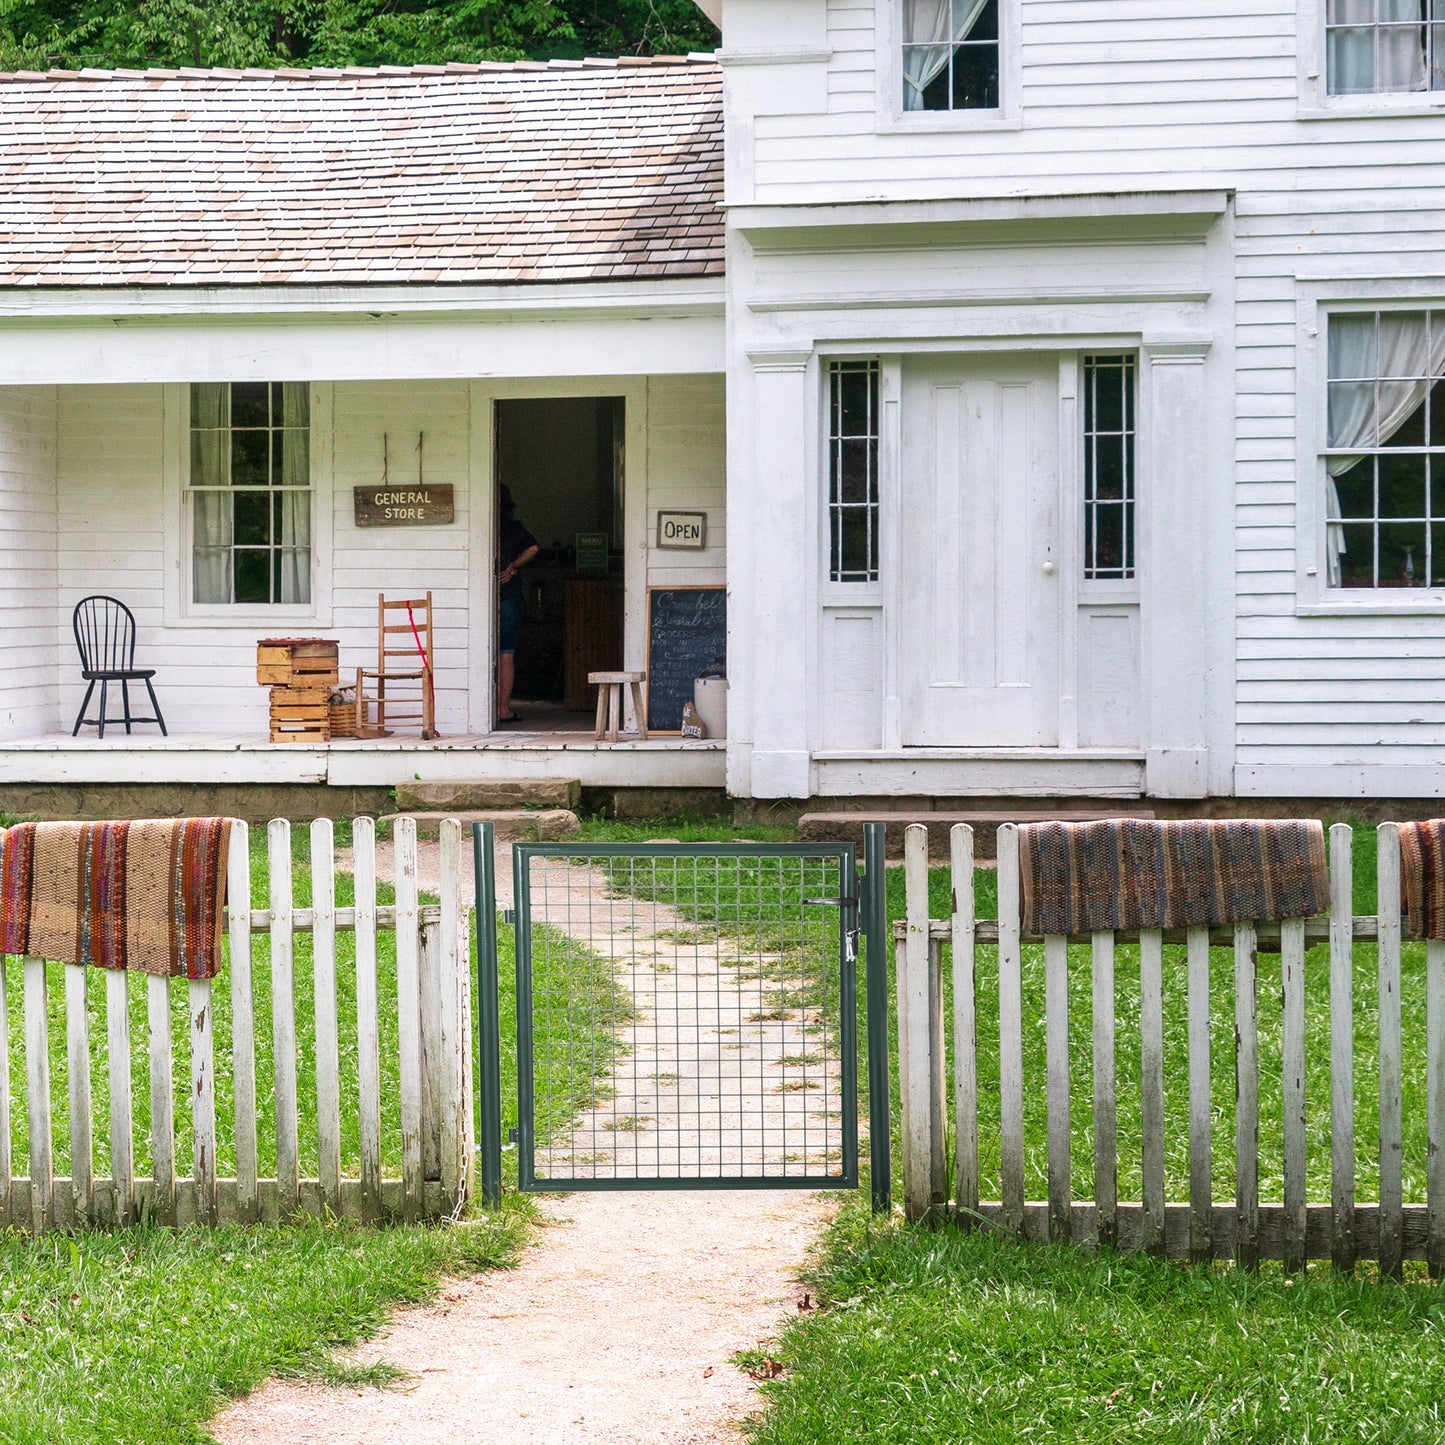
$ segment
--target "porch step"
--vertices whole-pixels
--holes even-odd
[[[512,810],[530,808],[577,810],[581,800],[581,782],[573,779],[508,779],[503,781],[447,782],[419,782],[399,783],[395,789],[398,812],[412,813],[418,810]]]
[[[489,822],[494,825],[496,841],[542,842],[567,840],[580,833],[581,823],[575,812],[567,809],[499,809],[468,811],[452,810],[407,810],[403,813],[385,815],[380,821],[389,822],[402,815],[416,819],[418,837],[431,838],[438,836],[441,822],[447,818],[456,818],[462,823],[465,837],[469,839],[473,823]]]
[[[806,841],[853,842],[862,849],[865,823],[884,823],[887,855],[902,857],[905,831],[910,824],[921,823],[928,827],[931,857],[938,862],[946,861],[951,827],[962,822],[974,828],[976,859],[988,860],[996,857],[996,835],[999,824],[1053,821],[1083,822],[1114,818],[1154,818],[1154,812],[1148,808],[1124,807],[1099,810],[1058,808],[991,811],[846,811],[806,813],[798,819],[799,836]]]

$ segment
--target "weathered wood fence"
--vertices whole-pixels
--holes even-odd
[[[960,824],[951,833],[952,915],[939,921],[928,916],[928,831],[911,826],[906,842],[907,919],[895,927],[906,1212],[914,1219],[949,1216],[966,1226],[984,1221],[1018,1235],[1145,1250],[1185,1259],[1234,1258],[1247,1267],[1272,1257],[1297,1270],[1311,1259],[1329,1259],[1342,1271],[1373,1257],[1384,1275],[1398,1274],[1403,1259],[1427,1259],[1434,1274],[1445,1268],[1445,943],[1427,943],[1425,999],[1426,1203],[1403,1200],[1400,856],[1398,826],[1379,827],[1377,915],[1353,916],[1351,828],[1330,828],[1331,908],[1327,919],[1130,936],[1099,933],[1087,938],[1092,976],[1093,1200],[1073,1198],[1069,1026],[1069,938],[1021,935],[1018,835],[1012,824],[997,831],[998,920],[977,918],[972,829]],[[1378,951],[1379,1202],[1356,1201],[1354,944],[1372,942]],[[1329,942],[1330,1203],[1307,1200],[1305,956],[1308,946]],[[1233,947],[1236,1197],[1223,1203],[1213,1198],[1211,1143],[1210,945]],[[1116,944],[1139,945],[1141,1200],[1120,1201],[1116,1072]],[[1166,1201],[1164,947],[1183,943],[1187,956],[1188,1200]],[[1282,1200],[1260,1201],[1260,1054],[1258,953],[1262,942],[1281,953]],[[981,1201],[976,982],[980,945],[996,946],[998,977],[999,1201]],[[1024,942],[1043,943],[1045,1088],[1042,1100],[1025,1100],[1022,949]],[[1025,1200],[1025,1108],[1042,1106],[1046,1117],[1047,1202]],[[943,963],[944,944],[952,944],[953,1119],[948,1116]]]
[[[461,825],[452,819],[441,824],[440,905],[419,905],[415,822],[404,818],[394,824],[395,904],[378,906],[374,823],[359,817],[353,823],[354,907],[336,907],[333,823],[323,819],[310,825],[312,906],[294,907],[291,832],[285,819],[268,825],[268,908],[253,909],[248,829],[233,826],[229,864],[229,960],[214,980],[192,981],[146,976],[151,1178],[136,1178],[128,974],[104,973],[109,1132],[109,1174],[96,1172],[92,1100],[91,993],[100,970],[0,957],[0,1224],[39,1231],[132,1223],[142,1216],[164,1224],[273,1221],[304,1212],[375,1220],[389,1215],[409,1219],[452,1212],[467,1195],[472,1177],[468,919],[457,894]],[[394,1075],[401,1134],[400,1177],[384,1177],[377,936],[395,933],[398,1058]],[[268,936],[275,1178],[259,1178],[253,940]],[[50,1028],[56,971],[64,973],[70,1176],[54,1176]],[[229,991],[234,1178],[217,1178],[216,1037],[212,1001],[217,989]],[[340,1085],[337,934],[354,933],[357,1097],[343,1100]],[[298,1065],[304,1050],[314,1071],[317,1178],[300,1178]],[[314,1038],[297,1038],[295,938],[309,933]],[[178,1081],[172,1042],[172,990],[187,991],[190,1066]],[[193,1177],[176,1178],[176,1103],[187,1095],[193,1135]],[[9,1010],[23,1009],[24,1092],[11,1098]],[[357,1178],[342,1177],[342,1110],[355,1109],[360,1142]],[[29,1176],[15,1177],[11,1125],[15,1105],[26,1111]]]

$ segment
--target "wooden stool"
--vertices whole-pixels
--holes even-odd
[[[642,741],[647,739],[646,715],[641,686],[647,675],[642,672],[593,672],[588,674],[589,684],[598,686],[595,739],[618,742],[621,730],[623,687],[630,686],[637,724],[637,735]]]

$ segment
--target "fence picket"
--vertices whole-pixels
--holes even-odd
[[[1445,1270],[1445,941],[1430,939],[1426,945],[1427,992],[1427,1061],[1426,1065],[1428,1154],[1427,1173],[1428,1215],[1426,1257],[1432,1277],[1439,1279]]]
[[[403,1215],[409,1222],[418,1219],[424,1206],[421,1010],[421,993],[418,922],[416,824],[412,818],[399,818],[394,825],[394,863],[401,1113],[403,1176]]]
[[[1001,1189],[1002,1219],[1006,1231],[1021,1234],[1024,1220],[1024,1157],[1021,940],[1019,849],[1017,825],[1005,823],[997,831],[999,1018]]]
[[[110,1132],[109,1148],[113,1204],[115,1223],[128,1228],[135,1220],[135,1198],[133,1102],[130,1050],[131,1040],[128,979],[125,972],[111,970],[105,974]]]
[[[950,831],[952,900],[952,967],[954,1014],[955,1197],[962,1228],[973,1227],[979,1201],[976,994],[974,843],[973,830],[968,824],[956,824]]]
[[[55,1219],[52,1130],[50,1092],[47,983],[45,961],[27,956],[23,963],[28,1125],[29,1133],[31,1216],[33,1230],[38,1234],[52,1225]]]
[[[68,962],[64,967],[67,1034],[67,1052],[71,1194],[76,1227],[85,1228],[91,1224],[94,1206],[92,1084],[91,1078],[88,991],[88,966]]]
[[[297,1095],[293,917],[294,908],[290,823],[284,819],[274,819],[268,826],[268,855],[271,926],[270,942],[278,1209],[283,1219],[295,1213],[299,1203],[299,1151]]]
[[[173,1057],[170,1008],[169,979],[160,976],[146,975],[151,1115],[150,1130],[153,1188],[151,1203],[153,1218],[161,1224],[174,1224],[176,1220],[176,1178],[174,1132]]]
[[[1297,1271],[1306,1268],[1307,1195],[1306,1190],[1306,1097],[1305,1093],[1306,1041],[1305,985],[1304,980],[1305,946],[1304,920],[1290,919],[1281,924],[1281,943],[1283,994],[1282,1040],[1284,1175],[1284,1257],[1286,1270]]]
[[[339,1039],[337,988],[334,858],[334,833],[331,819],[319,818],[312,822],[310,832],[312,879],[312,937],[318,1156],[318,1174],[322,1203],[332,1215],[341,1216]]]
[[[1402,1179],[1402,1076],[1400,991],[1401,977],[1400,860],[1398,825],[1384,822],[1377,831],[1378,871],[1378,979],[1380,1212],[1378,1253],[1379,1269],[1382,1277],[1399,1278],[1403,1258]]]
[[[1189,1250],[1192,1261],[1203,1262],[1213,1257],[1212,1214],[1212,1120],[1210,1018],[1210,948],[1208,927],[1195,927],[1187,932],[1187,1033],[1189,1125]]]
[[[933,1203],[934,1149],[932,1042],[928,890],[928,835],[926,827],[911,825],[905,832],[906,919],[907,933],[904,948],[903,988],[899,995],[899,1064],[913,1100],[904,1140],[907,1216],[913,1220],[925,1219]]]
[[[1148,930],[1140,933],[1141,1103],[1143,1211],[1143,1247],[1150,1252],[1163,1253],[1165,1246],[1164,1142],[1164,1079],[1162,991],[1163,939],[1160,930]]]
[[[7,957],[0,953],[0,1228],[11,1223],[11,1209],[13,1170],[11,1146],[11,1117],[9,1059],[9,1031],[7,981]]]
[[[1338,823],[1330,828],[1330,871],[1331,893],[1330,941],[1331,997],[1331,1194],[1332,1210],[1331,1255],[1335,1270],[1352,1273],[1356,1263],[1355,1222],[1354,1057],[1352,828]]]
[[[212,980],[190,978],[187,982],[190,1028],[192,1133],[194,1154],[193,1175],[197,1220],[212,1226],[217,1222],[217,1179],[214,1039],[212,997]]]
[[[1095,1158],[1094,1183],[1096,1236],[1100,1246],[1112,1248],[1118,1244],[1117,1150],[1115,941],[1111,931],[1092,934],[1091,947]]]
[[[1045,937],[1045,1029],[1049,1238],[1064,1241],[1071,1236],[1072,1216],[1068,966],[1068,938],[1056,935]]]
[[[1242,1269],[1257,1269],[1260,1257],[1259,1214],[1259,1069],[1257,1003],[1257,938],[1254,924],[1236,925],[1234,947],[1235,969],[1236,1101],[1235,1159],[1236,1187],[1235,1218],[1235,1257]]]
[[[242,820],[232,822],[228,868],[231,1021],[237,1218],[245,1224],[259,1219],[258,1164],[251,898],[251,878],[249,829]]]
[[[441,914],[438,926],[440,950],[440,1020],[441,1084],[440,1093],[441,1135],[440,1160],[444,1199],[453,1204],[461,1197],[463,1166],[463,1080],[460,1007],[461,997],[459,966],[461,909],[458,884],[461,864],[461,823],[450,817],[440,823],[439,840]]]
[[[440,1181],[442,1174],[441,1166],[442,1054],[440,1043],[441,970],[439,926],[434,920],[422,923],[419,960],[422,1080],[422,1122],[423,1177],[427,1182]]]
[[[358,1054],[360,1166],[363,1219],[371,1222],[381,1218],[380,1092],[376,896],[375,823],[369,816],[353,820],[353,860]]]

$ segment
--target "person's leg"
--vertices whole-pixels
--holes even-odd
[[[515,654],[511,652],[499,653],[498,664],[497,714],[498,721],[512,720],[511,699],[515,675]]]
[[[523,610],[522,600],[518,598],[501,598],[499,609],[498,663],[497,670],[497,722],[507,722],[516,719],[511,706],[515,674],[515,654],[519,639]]]

